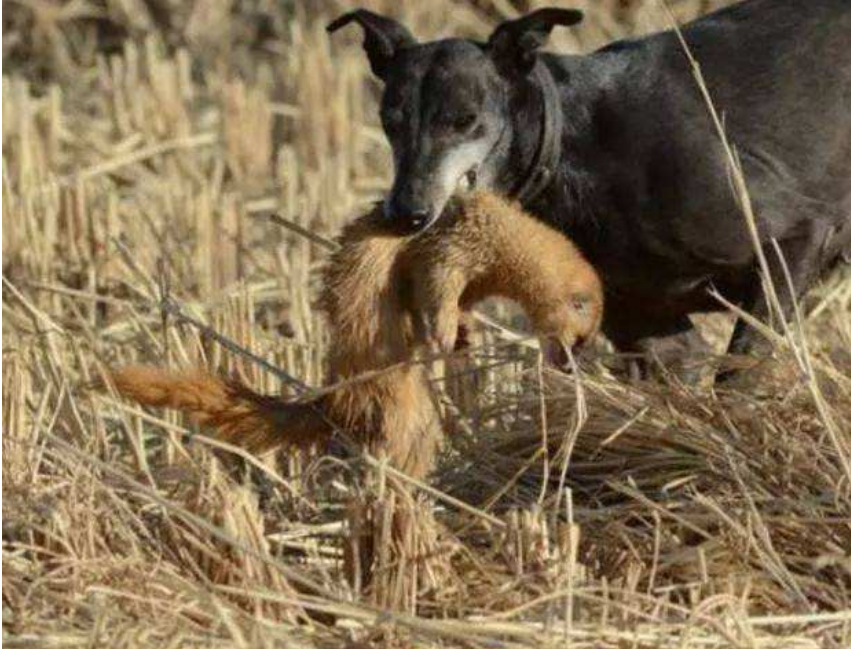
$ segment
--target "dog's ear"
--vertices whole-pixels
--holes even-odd
[[[364,30],[364,41],[363,45],[368,57],[372,71],[380,78],[384,79],[388,70],[388,66],[398,51],[403,47],[415,44],[416,40],[404,26],[394,20],[364,9],[360,9],[342,15],[328,25],[326,29],[328,33],[332,33],[352,22],[357,22]]]
[[[491,35],[486,45],[487,50],[500,69],[526,74],[534,66],[537,50],[544,45],[554,26],[572,26],[582,21],[584,15],[581,11],[572,9],[542,8],[517,19],[500,24]]]

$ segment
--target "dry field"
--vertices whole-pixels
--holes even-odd
[[[612,375],[605,352],[576,379],[542,371],[535,348],[502,328],[487,326],[470,356],[436,364],[432,372],[452,433],[431,486],[410,484],[373,458],[292,454],[256,459],[222,446],[173,412],[143,411],[96,387],[108,366],[134,361],[236,372],[260,391],[294,393],[278,369],[311,386],[321,385],[327,329],[311,305],[327,238],[383,192],[390,176],[388,150],[377,122],[376,92],[354,30],[329,42],[323,24],[350,6],[341,0],[16,0],[3,3],[3,139],[3,641],[6,647],[352,647],[777,648],[851,647],[851,273],[829,277],[811,294],[777,345],[777,360],[757,368],[760,379],[725,392],[681,387],[673,381],[627,385]],[[360,4],[399,15],[423,38],[454,32],[485,37],[491,24],[533,0],[363,0]],[[575,52],[665,25],[666,17],[652,1],[576,0],[590,17],[580,29],[558,33],[552,48]],[[718,3],[673,0],[677,19],[693,17]],[[510,311],[498,306],[488,317],[519,328]],[[722,317],[706,323],[717,333],[725,327]]]

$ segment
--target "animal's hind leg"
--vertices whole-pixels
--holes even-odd
[[[774,286],[780,310],[784,318],[790,317],[794,303],[809,287],[817,279],[821,265],[821,259],[828,229],[810,222],[802,235],[777,243],[792,282],[792,288],[788,283],[781,259],[775,246],[770,242],[763,244],[770,277]],[[730,354],[770,354],[772,344],[743,319],[738,318],[728,349]],[[776,327],[779,323],[771,322],[773,314],[768,295],[763,288],[759,270],[755,265],[748,293],[741,307],[759,320]],[[719,375],[719,380],[725,380],[733,374],[730,370]]]
[[[621,352],[636,355],[628,361],[628,372],[631,379],[636,380],[648,377],[655,372],[670,372],[687,384],[694,384],[700,380],[706,357],[712,349],[687,315],[677,317],[656,319],[648,317],[639,319],[632,317],[629,322],[620,321],[608,322],[603,331]]]

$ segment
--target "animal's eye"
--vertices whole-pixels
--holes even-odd
[[[475,113],[470,112],[468,113],[462,113],[455,116],[452,121],[452,127],[457,131],[466,131],[476,122],[477,118]]]
[[[583,294],[579,294],[571,297],[570,301],[572,309],[581,314],[586,313],[589,309],[591,300],[590,296]]]
[[[477,113],[470,111],[444,111],[435,116],[435,125],[440,129],[447,132],[464,133],[468,131],[477,121]]]

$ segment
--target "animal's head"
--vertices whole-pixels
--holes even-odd
[[[535,308],[530,314],[533,328],[538,336],[545,358],[550,364],[563,369],[568,369],[570,365],[570,353],[580,348],[597,334],[601,325],[603,313],[603,289],[598,277],[589,267],[576,281],[567,282],[559,286],[554,286],[551,291],[545,291]]]
[[[430,226],[441,213],[448,199],[457,192],[477,187],[504,192],[510,191],[510,163],[518,145],[515,124],[520,117],[518,107],[533,94],[532,77],[538,51],[555,25],[576,25],[582,18],[581,11],[545,8],[499,25],[484,43],[459,38],[419,43],[402,24],[364,9],[345,14],[328,26],[329,33],[354,22],[364,30],[364,47],[374,74],[385,84],[379,113],[393,152],[395,179],[384,209],[388,220],[412,233]]]

